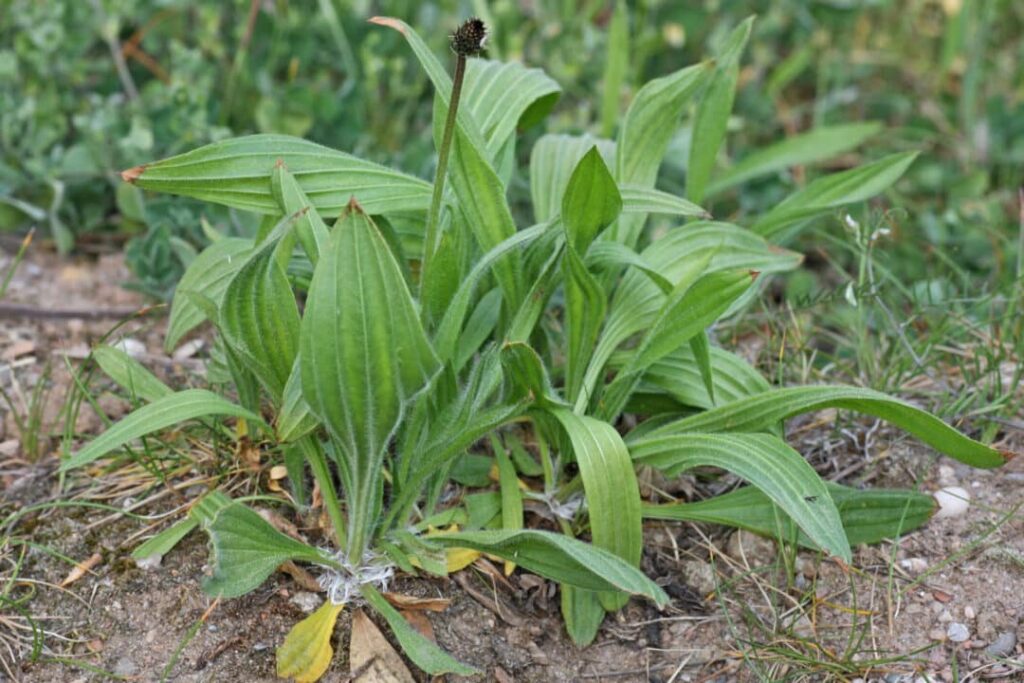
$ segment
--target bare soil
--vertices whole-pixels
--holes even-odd
[[[443,613],[421,612],[417,623],[457,658],[480,669],[484,681],[649,681],[846,680],[907,681],[1024,680],[1024,457],[996,471],[971,470],[869,420],[851,422],[848,415],[818,414],[789,424],[793,441],[825,476],[876,486],[907,486],[929,491],[954,484],[969,490],[973,502],[964,516],[937,520],[896,543],[858,549],[851,568],[809,553],[781,554],[772,542],[718,528],[657,522],[648,525],[644,568],[674,599],[664,612],[636,600],[606,621],[594,645],[574,648],[560,623],[557,587],[518,570],[506,583],[479,565],[448,579],[400,577],[390,590],[409,595],[451,599]],[[206,540],[194,532],[153,568],[141,569],[129,556],[143,534],[157,523],[78,506],[45,508],[24,514],[0,532],[0,622],[0,681],[273,681],[275,647],[319,599],[281,572],[248,597],[216,603],[199,589],[206,567]],[[36,453],[29,453],[7,404],[0,407],[0,520],[39,503],[97,501],[122,509],[162,490],[137,470],[97,479],[77,477],[61,492],[55,475],[59,434],[70,381],[64,359],[75,367],[116,320],[0,318],[0,384],[22,410],[33,386],[45,381],[47,401],[39,415],[43,437]],[[117,286],[127,275],[118,256],[69,263],[37,252],[19,270],[7,299],[43,307],[141,306],[144,302]],[[170,360],[161,352],[163,320],[147,317],[127,323],[120,332],[142,344],[141,360],[171,382],[194,382],[189,359]],[[351,610],[344,610],[334,636],[335,657],[324,681],[347,681]],[[132,511],[152,517],[183,505],[204,488],[196,483]],[[687,478],[670,484],[681,495],[700,495],[731,483]],[[114,420],[129,406],[101,389],[98,406]],[[94,433],[103,427],[96,412],[83,411],[75,432]],[[99,554],[90,571],[61,589],[73,565]],[[1001,447],[1024,452],[1021,433],[1001,434]],[[183,479],[202,471],[205,456],[200,452]],[[34,655],[26,613],[40,636]]]

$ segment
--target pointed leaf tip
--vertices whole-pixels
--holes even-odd
[[[139,177],[146,171],[146,165],[142,164],[120,172],[123,181],[134,184]]]
[[[407,35],[406,26],[400,21],[390,17],[378,16],[369,18],[368,22],[371,23],[395,29],[404,35]]]

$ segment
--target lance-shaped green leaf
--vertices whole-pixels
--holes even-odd
[[[795,166],[811,164],[832,158],[856,148],[883,128],[878,122],[867,122],[818,127],[805,133],[786,138],[782,141],[751,153],[715,177],[707,187],[706,195],[714,195],[749,180]]]
[[[584,486],[591,532],[594,545],[609,551],[634,566],[639,566],[642,550],[642,523],[640,509],[640,492],[630,455],[618,432],[609,424],[590,417],[577,415],[567,409],[556,408],[551,411],[569,437]],[[610,612],[625,606],[626,598],[620,594],[601,593],[600,602]]]
[[[135,359],[120,349],[105,345],[101,345],[93,350],[92,356],[105,373],[119,385],[133,395],[147,401],[154,401],[174,393],[172,389],[165,384],[150,372]]]
[[[605,615],[605,610],[599,599],[599,593],[579,588],[564,583],[560,585],[561,599],[561,611],[567,631],[574,643],[579,646],[589,645],[595,638]]]
[[[669,598],[660,587],[644,575],[641,571],[610,552],[564,535],[538,530],[523,530],[515,531],[492,530],[452,532],[431,535],[430,541],[446,547],[474,549],[515,562],[526,569],[546,578],[595,591],[620,591],[649,598],[659,605],[667,604]]]
[[[266,426],[258,415],[226,400],[209,391],[201,389],[189,389],[160,398],[138,409],[121,419],[62,464],[60,470],[64,472],[87,464],[136,439],[151,433],[157,432],[179,423],[203,417],[218,416],[230,416],[243,418],[255,425]]]
[[[263,134],[234,138],[214,143],[180,155],[127,170],[121,174],[124,179],[146,189],[191,197],[235,208],[273,215],[280,213],[280,207],[271,190],[270,177],[279,161],[286,165],[316,209],[324,216],[336,216],[354,195],[370,213],[426,210],[432,189],[429,183],[414,177],[351,155],[291,136]]]
[[[692,349],[684,346],[652,363],[644,375],[644,382],[650,384],[667,393],[683,405],[704,409],[712,408],[715,404],[711,400]],[[718,403],[727,403],[740,398],[768,391],[771,387],[761,374],[741,357],[724,349],[712,346],[709,350],[714,388],[714,394]],[[613,357],[612,366],[616,365]]]
[[[754,224],[751,229],[764,236],[769,237],[777,235],[808,219],[842,206],[866,200],[888,189],[904,174],[917,156],[916,151],[890,155],[879,160],[844,172],[827,175],[812,182],[803,189],[790,196]]]
[[[501,348],[501,361],[506,371],[506,375],[518,397],[525,397],[540,407],[544,407],[565,405],[552,385],[544,364],[537,352],[524,342],[508,342]]]
[[[514,135],[518,129],[524,129],[543,118],[556,102],[561,92],[561,87],[540,68],[528,68],[518,62],[504,62],[481,59],[469,59],[467,65],[460,107],[465,109],[477,124],[487,144],[489,158],[496,163],[500,151]]]
[[[634,461],[661,469],[671,476],[692,468],[703,466],[717,467],[737,475],[758,488],[791,517],[817,545],[831,554],[849,561],[851,556],[849,545],[837,510],[823,481],[801,455],[776,437],[763,434],[720,434],[688,433],[669,436],[644,436],[629,446]]]
[[[246,258],[253,246],[252,240],[239,238],[224,238],[213,243],[199,254],[186,270],[178,284],[172,302],[171,311],[165,342],[165,349],[169,352],[174,349],[185,335],[207,319],[207,314],[191,295],[198,294],[211,301],[215,309],[219,307],[231,278],[246,262]]]
[[[584,253],[597,235],[617,218],[623,207],[622,198],[612,176],[595,144],[580,160],[570,178],[562,200],[561,212],[562,222],[566,230],[568,243],[580,253]]]
[[[254,511],[239,503],[232,501],[218,491],[205,497],[192,508],[191,514],[210,536],[213,574],[202,582],[204,591],[211,595],[229,598],[241,596],[257,588],[282,564],[289,560],[301,560],[340,568],[333,560],[317,549],[281,533]]]
[[[475,263],[469,274],[465,277],[448,306],[435,334],[434,342],[437,353],[443,361],[450,361],[456,354],[459,337],[462,332],[464,322],[470,306],[477,283],[503,257],[511,251],[535,240],[545,233],[549,227],[547,224],[535,226],[518,232],[490,250]]]
[[[585,372],[590,360],[605,315],[606,295],[600,284],[588,270],[574,248],[567,246],[563,259],[565,307],[566,365],[565,390],[567,400],[574,403],[582,387]]]
[[[531,150],[530,163],[530,180],[531,196],[536,222],[543,223],[551,220],[560,214],[565,189],[573,172],[584,155],[596,145],[606,164],[613,165],[615,158],[615,142],[598,138],[589,135],[573,136],[561,134],[546,134],[538,139]]]
[[[481,248],[488,251],[516,233],[516,229],[505,195],[505,188],[488,154],[487,143],[478,125],[465,108],[460,107],[456,117],[456,126],[453,138],[449,173],[451,185],[458,200],[458,205]],[[452,88],[451,79],[441,64],[414,30],[401,20],[385,17],[374,17],[369,21],[398,30],[407,41],[434,86],[437,97],[436,118],[443,120],[446,116]],[[495,274],[511,307],[519,304],[521,286],[518,259],[514,251],[509,256],[495,265]]]
[[[739,74],[739,60],[749,38],[755,17],[750,17],[732,31],[716,61],[714,71],[697,107],[693,123],[692,137],[686,176],[686,194],[691,201],[698,203],[704,201],[705,191],[714,169],[718,154],[724,140],[728,121],[732,110]]]
[[[293,442],[313,432],[320,425],[315,416],[311,411],[303,395],[301,381],[301,362],[295,362],[284,388],[281,406],[277,418],[276,431],[278,439],[284,443]]]
[[[710,63],[704,63],[682,69],[670,75],[650,81],[638,91],[627,111],[619,131],[616,147],[616,180],[623,186],[630,185],[652,189],[668,145],[677,128],[684,108],[691,97],[698,91],[712,71]],[[646,217],[642,213],[624,216],[609,230],[610,238],[632,247],[636,246]]]
[[[896,538],[918,528],[927,522],[937,507],[933,496],[909,490],[861,490],[826,482],[826,486],[837,508],[850,545],[871,544],[890,538]],[[785,541],[794,541],[805,547],[816,549],[820,547],[793,524],[792,519],[758,488],[749,486],[710,499],[691,503],[675,503],[643,506],[644,518],[711,523],[745,529],[765,536],[780,538]]]
[[[625,0],[617,0],[608,29],[608,42],[603,82],[603,91],[601,103],[601,129],[604,136],[610,136],[619,117],[619,108],[622,88],[629,62],[629,12]]]
[[[187,517],[177,522],[141,544],[132,552],[133,559],[140,560],[155,556],[163,556],[169,552],[190,532],[197,527],[198,523],[193,517]]]
[[[620,412],[642,377],[643,372],[655,362],[689,342],[719,318],[750,286],[756,274],[742,271],[725,271],[702,276],[690,286],[680,286],[669,295],[658,317],[620,373],[608,388],[599,413],[604,419],[613,419]]]
[[[881,418],[909,432],[938,451],[974,467],[991,468],[1001,466],[1010,456],[1010,451],[1001,452],[965,436],[938,418],[908,403],[866,388],[825,385],[781,388],[737,400],[689,417],[671,422],[652,431],[648,436],[668,435],[689,432],[756,432],[789,417],[826,408],[847,409]]]
[[[271,192],[278,204],[281,214],[287,216],[296,216],[294,231],[314,267],[318,260],[320,252],[326,247],[329,232],[319,212],[312,209],[313,205],[295,178],[282,162],[275,165],[271,178]]]
[[[448,673],[464,676],[470,676],[481,673],[472,667],[462,663],[452,657],[418,631],[371,585],[365,584],[360,588],[364,598],[387,622],[404,653],[422,670],[433,676],[441,676]]]
[[[281,404],[285,385],[294,366],[298,347],[300,316],[294,294],[287,276],[277,257],[279,245],[285,243],[284,239],[273,236],[264,242],[230,281],[220,308],[220,328],[225,340],[239,359],[253,372],[277,405]]]
[[[380,502],[382,462],[389,442],[400,421],[407,401],[428,384],[441,366],[426,337],[402,273],[383,237],[360,207],[353,203],[333,228],[327,251],[323,253],[314,273],[301,326],[300,341],[301,385],[307,403],[328,429],[341,451],[341,465],[350,514],[349,550],[360,556],[376,519],[376,507]]]

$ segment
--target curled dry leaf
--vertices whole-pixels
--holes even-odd
[[[424,598],[397,593],[389,592],[384,592],[383,595],[393,606],[400,610],[442,612],[450,606],[451,600],[444,598]]]
[[[103,558],[99,553],[95,553],[84,561],[76,565],[72,569],[61,583],[60,587],[66,587],[77,581],[99,564]]]

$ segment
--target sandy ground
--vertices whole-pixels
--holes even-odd
[[[575,649],[561,627],[556,586],[519,571],[505,583],[478,566],[449,579],[401,577],[391,590],[409,595],[450,599],[443,612],[417,612],[413,621],[459,659],[480,668],[486,681],[709,681],[782,680],[945,681],[1024,680],[1024,457],[997,471],[970,470],[866,419],[842,433],[829,414],[790,423],[794,442],[826,477],[844,472],[844,483],[917,487],[929,491],[954,484],[966,488],[974,498],[966,515],[936,521],[896,543],[858,549],[851,569],[806,553],[780,555],[771,542],[717,528],[656,522],[648,525],[644,568],[674,599],[663,612],[637,600],[606,621],[595,644]],[[142,521],[83,507],[50,508],[23,515],[5,530],[10,537],[0,549],[0,652],[0,679],[39,682],[124,680],[147,681],[274,681],[274,651],[290,628],[321,600],[281,573],[249,596],[215,604],[198,587],[206,568],[206,540],[193,533],[157,567],[142,569],[129,556],[160,514],[185,505],[202,485],[181,488],[133,511],[153,518]],[[57,435],[64,429],[62,409],[71,383],[64,363],[76,367],[116,320],[4,318],[0,319],[0,383],[20,411],[31,401],[32,388],[42,383],[41,431]],[[7,300],[47,308],[137,307],[144,302],[117,286],[127,275],[118,255],[70,263],[34,253],[18,272]],[[35,454],[27,453],[16,421],[5,403],[0,408],[0,519],[29,506],[62,498],[55,472],[59,439],[43,437]],[[161,350],[163,319],[155,315],[123,325],[145,364],[176,383],[195,381],[192,359],[168,359]],[[139,471],[114,481],[77,479],[69,482],[70,495],[123,509],[161,491]],[[334,637],[336,655],[324,681],[349,681],[348,647],[352,610],[344,610]],[[97,383],[99,408],[114,420],[129,407]],[[74,427],[83,434],[101,430],[102,422],[93,410],[83,410]],[[89,572],[62,589],[72,564],[99,555]],[[1001,434],[1002,447],[1024,452],[1022,434]],[[194,469],[182,478],[203,475],[205,458],[198,445]],[[680,491],[702,491],[703,481],[676,482]]]

